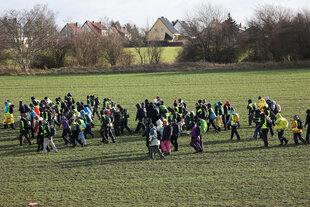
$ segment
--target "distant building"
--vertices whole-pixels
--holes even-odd
[[[162,41],[175,42],[179,41],[180,37],[180,33],[179,32],[172,24],[167,18],[163,17],[159,18],[157,20],[150,30],[147,35],[147,40],[150,41]]]
[[[67,23],[60,32],[60,36],[63,38],[68,38],[78,35],[82,35],[84,33],[82,29],[78,26],[78,23]]]
[[[114,27],[110,27],[110,31],[109,29],[110,34],[114,34],[118,36],[124,40],[126,40],[131,41],[132,37],[131,39],[131,34],[128,32],[126,27],[118,28]]]
[[[102,25],[101,22],[87,21],[82,25],[81,30],[82,28],[83,32],[87,32],[97,36],[106,36],[108,35],[108,31],[107,28]]]

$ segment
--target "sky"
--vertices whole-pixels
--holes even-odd
[[[254,8],[263,3],[273,3],[294,9],[301,9],[306,8],[310,9],[310,0],[207,0],[139,0],[45,0],[41,1],[37,0],[0,0],[0,14],[3,14],[6,10],[17,9],[30,9],[36,4],[47,4],[49,9],[56,13],[56,22],[61,29],[67,22],[77,22],[82,25],[86,20],[93,21],[103,20],[106,16],[111,20],[118,20],[122,24],[131,23],[144,28],[151,27],[159,17],[163,16],[167,18],[171,21],[184,19],[187,14],[191,13],[200,6],[205,3],[210,3],[215,5],[219,5],[231,13],[232,17],[239,23],[246,24],[246,19],[250,18],[253,13]]]

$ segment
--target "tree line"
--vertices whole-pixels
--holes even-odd
[[[242,61],[264,62],[269,61],[293,61],[310,59],[310,11],[306,9],[297,11],[271,4],[266,4],[255,7],[252,18],[248,19],[246,27],[241,27],[225,9],[209,4],[199,6],[191,16],[187,16],[183,24],[184,46],[177,58],[179,62],[198,61],[203,61],[219,63],[230,63]],[[35,5],[32,9],[14,10],[6,11],[0,18],[0,64],[5,64],[9,59],[26,71],[29,67],[38,68],[57,68],[67,66],[126,65],[134,64],[134,54],[138,57],[140,64],[157,64],[161,62],[163,48],[157,42],[148,42],[146,36],[149,28],[139,28],[135,25],[129,23],[124,25],[132,37],[130,41],[120,38],[114,34],[110,34],[103,36],[95,36],[89,32],[67,38],[61,38],[55,22],[55,13],[49,9],[47,5]],[[121,27],[120,22],[107,19],[103,22],[106,27],[110,26]],[[127,47],[134,47],[135,54],[123,49]]]
[[[179,56],[179,61],[204,61],[220,63],[229,63],[241,61],[263,62],[270,61],[292,61],[305,60],[310,58],[310,11],[306,9],[298,11],[272,4],[266,4],[255,7],[253,17],[247,20],[247,28],[240,27],[229,13],[225,16],[227,14],[223,8],[214,6],[210,4],[202,5],[192,16],[187,18],[184,30],[190,38]]]

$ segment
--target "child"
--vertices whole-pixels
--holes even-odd
[[[180,126],[174,118],[172,121],[172,126],[173,132],[171,138],[171,142],[174,147],[174,151],[178,151],[178,138],[181,132],[181,130]]]
[[[284,117],[283,118],[279,112],[276,116],[275,127],[276,130],[277,128],[278,136],[278,137],[281,143],[280,145],[284,145],[283,144],[284,141],[286,146],[288,142],[288,140],[283,136],[284,134],[284,130],[288,128],[288,122]]]
[[[238,142],[239,140],[240,142],[240,137],[237,130],[238,125],[239,121],[240,120],[235,119],[239,116],[237,113],[235,113],[233,108],[231,107],[229,120],[228,121],[227,123],[230,124],[230,125],[232,128],[230,140],[232,140],[235,133],[237,137]]]
[[[158,140],[158,136],[157,131],[153,124],[150,124],[149,126],[150,130],[149,135],[149,149],[150,147],[149,153],[150,159],[154,160],[154,155],[156,151],[160,156],[161,159],[164,159],[164,157],[162,153],[159,148],[160,141]]]
[[[305,126],[306,127],[308,125],[306,136],[306,140],[307,144],[310,144],[309,140],[310,132],[310,125],[309,127],[310,123],[310,109],[307,109],[306,113],[307,113],[306,121]]]
[[[55,129],[54,125],[51,125],[49,128],[49,136],[48,134],[45,138],[44,136],[43,151],[43,153],[46,153],[47,151],[47,147],[50,145],[52,148],[54,152],[58,152],[58,151],[53,141],[53,137],[54,137],[56,133],[56,129]],[[49,125],[45,126],[48,127],[48,126]]]
[[[303,138],[301,134],[302,133],[303,125],[302,127],[302,122],[296,114],[293,118],[294,119],[292,124],[291,126],[294,137],[295,144],[298,145],[299,145],[298,138],[305,144],[307,144],[305,140]]]
[[[192,129],[191,138],[190,146],[191,146],[195,149],[195,153],[198,153],[203,151],[201,146],[200,143],[200,132],[199,127],[198,129],[195,125],[193,121],[191,124]]]
[[[168,121],[166,120],[164,120],[163,123],[164,129],[163,127],[162,139],[161,146],[164,154],[170,155],[171,152],[170,143],[172,133],[172,129],[170,125],[168,125]]]

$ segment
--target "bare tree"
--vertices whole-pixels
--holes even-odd
[[[36,52],[47,47],[51,42],[55,36],[56,32],[57,32],[55,23],[54,12],[48,9],[46,5],[41,5],[37,4],[31,10],[11,10],[6,12],[0,19],[5,29],[6,39],[8,41],[9,47],[15,50],[17,54],[17,58],[18,64],[22,67],[25,72],[27,71],[30,63],[34,56]]]
[[[79,65],[89,66],[97,64],[100,56],[101,51],[101,47],[100,43],[101,41],[101,37],[96,36],[91,33],[82,33],[84,34],[77,35],[71,38],[71,39],[69,44],[73,55],[76,59]]]
[[[159,47],[161,46],[159,45],[154,42],[155,43],[149,43],[146,48],[146,57],[147,59],[149,64],[159,64],[161,60],[162,55],[163,47]]]
[[[118,61],[122,54],[123,50],[123,40],[119,36],[114,34],[110,34],[102,39],[101,44],[102,50],[103,48],[102,54],[103,56],[112,66],[117,64]]]

